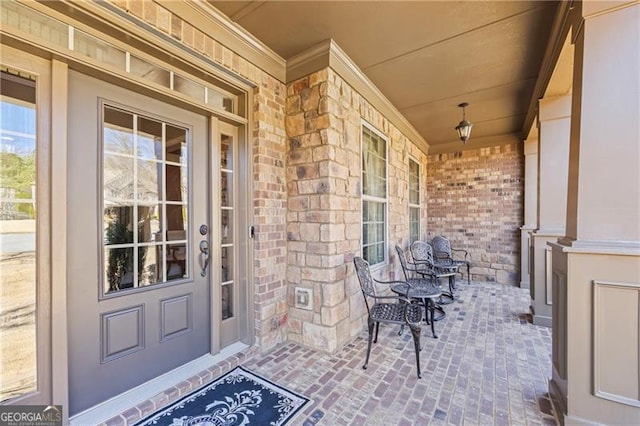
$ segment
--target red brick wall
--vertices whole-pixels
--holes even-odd
[[[428,213],[427,230],[429,239],[436,235],[444,235],[450,239],[454,248],[468,249],[472,261],[471,280],[485,280],[514,285],[519,282],[520,231],[524,218],[524,164],[523,145],[518,143],[488,148],[473,149],[451,153],[429,155],[427,169],[427,207]]]

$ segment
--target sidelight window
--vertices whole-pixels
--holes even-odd
[[[37,179],[36,96],[36,84],[33,78],[21,76],[19,72],[1,71],[0,77],[0,289],[0,401],[24,396],[38,389],[38,367],[37,334],[44,331],[37,329],[37,312],[43,308],[38,306],[37,285],[42,278],[37,275],[38,260],[37,234],[38,224],[36,186]]]

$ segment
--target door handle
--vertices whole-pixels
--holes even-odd
[[[209,248],[208,241],[206,240],[201,240],[199,246],[201,260],[203,257],[203,261],[200,262],[204,264],[203,265],[201,271],[201,275],[202,277],[206,276],[206,271],[208,267],[210,254],[209,256]]]

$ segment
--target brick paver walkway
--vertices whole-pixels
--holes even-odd
[[[417,379],[412,338],[408,329],[399,337],[399,327],[381,325],[378,344],[374,344],[367,371],[362,369],[367,345],[366,332],[335,354],[329,354],[287,343],[264,355],[257,355],[254,347],[171,388],[105,422],[105,426],[119,426],[130,424],[219,376],[239,364],[266,378],[312,399],[312,403],[292,421],[291,425],[371,425],[557,425],[548,393],[548,383],[551,373],[551,329],[533,325],[529,313],[529,292],[520,288],[490,283],[459,283],[456,302],[445,306],[446,317],[435,324],[439,339],[433,339],[429,326],[423,326],[421,360],[423,379]]]
[[[429,327],[423,326],[421,360],[423,378],[417,380],[413,344],[408,328],[398,337],[398,327],[381,325],[378,344],[374,344],[368,370],[362,370],[366,352],[366,332],[338,353],[330,355],[293,344],[287,344],[266,355],[248,360],[243,365],[251,370],[312,399],[313,403],[295,419],[294,424],[309,425],[435,425],[442,424],[493,425],[519,425],[556,424],[548,393],[548,383],[551,373],[551,329],[533,325],[529,313],[529,294],[527,290],[489,283],[458,284],[457,301],[445,307],[447,316],[436,324],[439,339],[432,339]]]

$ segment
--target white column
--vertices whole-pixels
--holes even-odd
[[[551,252],[547,242],[554,242],[565,234],[569,156],[569,144],[571,117],[571,95],[540,99],[539,107],[538,198],[538,228],[532,234],[532,251],[533,265],[531,265],[532,295],[531,307],[534,324],[550,327],[552,314],[551,267]]]
[[[531,232],[537,228],[537,210],[538,188],[538,128],[534,127],[527,138],[524,142],[525,168],[524,209],[524,223],[521,228],[521,279],[520,288],[530,289],[530,280]]]
[[[585,1],[576,3],[574,10],[578,18],[573,25],[575,53],[566,236],[553,245],[553,329],[551,394],[564,424],[638,424],[640,418],[640,228],[640,2]]]

